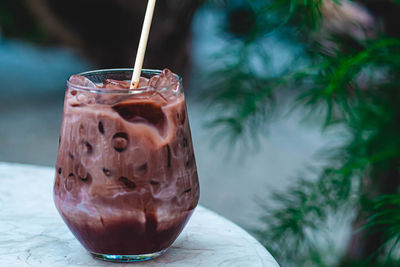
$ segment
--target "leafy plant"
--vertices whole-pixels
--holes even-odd
[[[265,214],[261,219],[265,224],[265,228],[256,230],[255,234],[263,243],[281,262],[321,266],[333,265],[325,261],[313,236],[314,232],[324,229],[330,216],[353,209],[353,231],[347,250],[335,264],[339,266],[396,266],[400,258],[395,252],[400,240],[399,218],[400,154],[400,40],[380,32],[371,38],[358,38],[347,31],[326,34],[324,27],[323,5],[332,0],[318,1],[281,0],[267,1],[248,0],[239,2],[252,12],[245,13],[254,18],[246,20],[252,23],[246,34],[233,33],[227,37],[231,39],[230,45],[219,58],[219,62],[227,62],[216,67],[210,75],[211,79],[212,103],[224,112],[209,125],[219,127],[230,132],[230,140],[257,136],[275,110],[278,92],[291,89],[297,95],[293,110],[309,110],[309,114],[323,114],[322,128],[327,129],[339,124],[346,129],[347,137],[342,145],[324,151],[326,161],[323,167],[314,172],[316,177],[301,176],[295,184],[283,191],[273,194],[274,205],[262,205]],[[262,44],[267,38],[277,38],[303,49],[302,60],[292,63],[290,67],[275,75],[258,71],[270,69],[270,56]],[[230,2],[219,2],[227,11],[231,10]],[[260,63],[256,68],[252,63],[256,57]],[[341,5],[340,1],[334,1],[334,5]]]

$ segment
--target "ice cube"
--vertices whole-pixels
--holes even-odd
[[[149,79],[142,77],[140,77],[139,85],[138,87],[139,89],[145,87],[147,87],[149,84]]]
[[[74,187],[76,182],[75,183],[75,178],[73,173],[70,173],[66,179],[65,179],[64,183],[64,187],[66,191],[70,192]]]
[[[103,88],[112,89],[130,89],[130,81],[123,81],[111,79],[105,79],[103,83]],[[141,77],[139,83],[139,88],[142,88],[148,86],[148,82],[149,80],[147,78]]]
[[[174,140],[170,143],[170,146],[172,151],[172,155],[176,158],[182,158],[188,155],[189,147],[189,139],[182,126],[181,126],[177,128],[176,133]]]
[[[99,94],[97,95],[96,96],[96,103],[106,105],[114,105],[118,103],[127,99],[131,98],[132,96],[128,94],[107,94]]]
[[[118,93],[120,92],[113,94],[100,94],[96,96],[96,102],[100,104],[113,105],[123,101],[132,97],[132,95],[126,94],[124,92]],[[123,81],[111,79],[105,79],[102,86],[101,87],[106,89],[113,90],[124,90],[128,91],[130,88],[130,81]],[[148,85],[148,79],[142,77],[140,80],[140,87],[144,87]]]
[[[179,88],[179,82],[175,75],[169,70],[168,69],[164,69],[161,74],[153,76],[150,80],[149,83],[150,86],[158,90],[165,89],[171,89],[176,92]]]
[[[99,94],[97,95],[96,96],[96,102],[100,104],[112,105],[124,100],[130,97],[129,95],[119,94]],[[103,88],[113,90],[128,90],[130,85],[128,81],[122,81],[110,79],[105,79],[102,86],[100,87]]]
[[[94,104],[95,102],[95,98],[93,94],[93,93],[81,91],[78,92],[74,90],[72,90],[67,96],[67,101],[70,106],[75,107],[80,107],[83,105],[90,104]]]
[[[97,86],[92,81],[85,77],[80,75],[72,75],[69,80],[69,83],[73,85],[78,86],[92,88],[96,88]]]
[[[126,81],[122,81],[110,79],[105,79],[103,83],[103,88],[112,89],[129,89],[130,87],[130,82]]]
[[[80,87],[91,88],[97,88],[97,87],[92,81],[85,77],[78,75],[72,75],[69,80],[70,85],[71,85],[69,89],[69,95],[67,95],[68,103],[73,107],[80,107],[81,105],[88,104],[93,104],[96,102],[92,93],[81,90],[74,90],[74,86]]]

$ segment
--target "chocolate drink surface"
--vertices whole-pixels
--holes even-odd
[[[142,77],[140,87],[136,90],[129,90],[129,81],[123,81],[131,73],[118,70],[110,71],[71,77],[66,91],[54,189],[54,197],[57,209],[74,235],[88,251],[95,254],[116,255],[141,255],[164,251],[174,242],[190,217],[199,200],[199,187],[195,160],[185,101],[180,82],[169,70],[147,73],[148,79]],[[95,77],[94,81],[87,79]]]

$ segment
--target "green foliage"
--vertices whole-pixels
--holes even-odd
[[[340,168],[336,170],[336,178],[340,181],[356,180],[360,186],[358,190],[361,204],[364,210],[368,210],[370,194],[371,189],[363,185],[362,177],[371,176],[371,183],[377,184],[387,172],[400,166],[400,127],[399,123],[400,107],[399,81],[396,73],[400,70],[400,59],[398,55],[400,44],[398,39],[384,39],[372,42],[366,45],[365,49],[360,52],[343,55],[331,58],[321,54],[322,62],[330,62],[319,65],[316,72],[304,73],[300,76],[306,86],[299,99],[299,103],[308,106],[313,110],[325,109],[326,116],[325,125],[327,127],[337,123],[341,123],[347,126],[352,136],[342,149],[337,150],[336,155],[331,158],[330,162],[336,167],[338,163]],[[306,194],[307,190],[300,190],[303,194],[294,194],[291,188],[285,193],[296,198],[289,202],[277,200],[287,208],[273,209],[269,218],[279,216],[281,212],[288,213],[300,210],[302,216],[291,220],[282,220],[275,223],[286,229],[291,229],[287,226],[295,221],[300,227],[296,230],[310,228],[315,229],[321,226],[329,213],[337,211],[331,207],[337,202],[343,203],[341,198],[329,199],[328,192],[335,192],[336,188],[332,187],[327,191],[317,189],[322,180],[318,180],[311,184],[316,190],[312,195]],[[295,206],[305,198],[309,198],[316,195],[327,201],[318,206],[322,215],[309,220],[306,216],[312,216],[314,212],[311,205],[304,207]],[[380,79],[376,77],[366,76],[369,82],[361,89],[357,80],[366,70],[384,73],[384,78]],[[395,246],[398,242],[399,227],[387,233],[389,241],[395,239]],[[283,229],[276,229],[272,228],[271,232],[276,234],[276,241],[284,233]],[[291,238],[303,238],[304,234],[299,231],[292,231]],[[380,225],[385,226],[385,220],[374,220],[374,226]],[[400,214],[392,209],[393,213],[387,215],[394,218]],[[349,189],[346,183],[336,185],[340,188]],[[396,180],[399,174],[388,173]],[[329,184],[333,179],[328,177],[325,181]],[[371,214],[378,215],[377,210],[373,210]],[[382,250],[386,250],[386,243],[382,245]],[[384,210],[388,207],[379,202]],[[371,234],[367,226],[364,230]],[[304,245],[308,242],[298,242]],[[267,238],[267,240],[274,240],[274,238]],[[280,256],[285,259],[285,254]]]
[[[251,10],[247,14],[255,17],[251,19],[253,25],[243,37],[246,43],[250,43],[255,41],[278,30],[287,25],[297,25],[296,29],[300,30],[304,28],[311,28],[318,29],[321,18],[321,9],[323,0],[269,0],[265,1],[257,0],[239,0],[235,1],[219,0],[209,0],[209,4],[229,12],[233,9],[246,10]],[[247,18],[240,18],[241,23],[249,21]],[[339,2],[335,0],[328,0],[330,1]],[[229,30],[228,26],[225,30]]]
[[[366,245],[377,250],[371,255],[365,255],[364,259],[348,259],[341,261],[340,266],[397,266],[400,260],[393,251],[397,249],[400,238],[400,197],[398,193],[400,182],[400,39],[381,36],[368,40],[360,40],[348,35],[332,35],[321,41],[315,37],[320,31],[322,1],[277,0],[270,2],[250,0],[246,3],[251,6],[255,15],[254,25],[245,36],[234,36],[232,44],[219,59],[221,63],[228,58],[227,64],[221,64],[213,71],[211,80],[212,102],[221,109],[221,116],[209,125],[230,131],[231,140],[257,135],[259,129],[263,129],[275,110],[277,100],[276,95],[285,90],[292,90],[298,97],[294,104],[294,110],[309,110],[309,114],[323,114],[325,118],[322,125],[324,129],[340,124],[346,128],[348,137],[340,147],[328,148],[324,151],[326,162],[313,179],[305,176],[298,177],[297,182],[285,190],[273,194],[272,205],[261,204],[265,214],[261,219],[266,228],[256,230],[255,234],[281,262],[320,266],[326,266],[312,233],[325,228],[328,217],[352,206],[357,212],[356,220],[364,215],[368,217],[368,223],[358,230],[366,236],[377,235],[383,238],[381,243]],[[261,68],[267,71],[270,67],[269,54],[260,44],[273,33],[280,38],[288,30],[295,33],[295,39],[288,39],[295,46],[308,47],[304,54],[310,64],[294,63],[280,75],[259,74],[251,63],[254,58],[261,58]]]
[[[277,1],[266,1],[266,4],[259,9],[259,14],[264,14],[261,16],[265,16],[265,14],[272,13],[280,20],[278,27],[287,25],[288,23],[294,24],[300,22],[302,26],[313,28],[315,29],[319,27],[319,23],[321,19],[321,12],[322,0],[281,0]],[[249,2],[258,3],[261,1],[254,0]]]
[[[220,117],[209,123],[209,126],[222,128],[221,134],[230,133],[229,137],[230,141],[234,141],[240,136],[246,135],[246,132],[254,137],[260,128],[259,126],[271,116],[275,100],[272,91],[277,85],[275,79],[261,77],[253,78],[257,75],[248,63],[247,58],[257,47],[253,46],[241,51],[241,56],[235,58],[234,62],[227,62],[223,68],[214,72],[208,77],[209,79],[207,86],[210,90],[217,89],[213,92],[207,91],[205,95],[212,95],[211,100],[212,107],[218,107]],[[223,58],[227,53],[234,54],[237,52],[232,45],[231,51],[225,51]]]
[[[385,82],[374,79],[371,74],[381,72],[392,71],[400,68],[400,57],[398,53],[400,48],[400,40],[396,39],[383,39],[366,43],[363,50],[344,54],[337,51],[334,57],[322,54],[318,58],[314,68],[307,73],[302,73],[301,79],[305,87],[302,94],[299,98],[300,103],[313,108],[322,105],[326,110],[326,115],[325,126],[338,121],[346,121],[354,115],[354,107],[358,105],[362,108],[372,109],[374,106],[367,106],[364,101],[375,101],[376,91],[379,85],[371,83]],[[360,78],[364,79],[365,88],[360,88],[359,83]],[[386,73],[390,76],[394,73]]]
[[[381,249],[386,249],[388,252],[386,256],[386,261],[390,261],[392,258],[392,254],[395,249],[399,247],[400,237],[400,195],[384,195],[376,198],[372,207],[373,209],[373,215],[370,216],[367,223],[365,227],[370,228],[372,231],[381,233],[384,238],[384,242]]]
[[[270,68],[270,62],[267,48],[262,45],[266,38],[280,27],[289,23],[296,23],[307,18],[309,27],[317,26],[320,16],[321,0],[305,1],[296,0],[264,1],[250,0],[248,1],[213,1],[216,6],[224,8],[229,11],[243,8],[253,10],[247,14],[255,18],[246,20],[252,20],[252,26],[244,36],[235,34],[227,36],[229,43],[220,54],[215,55],[215,61],[220,64],[216,66],[210,66],[210,73],[207,79],[207,90],[204,95],[211,95],[211,103],[215,105],[220,115],[216,120],[209,123],[210,127],[221,128],[220,136],[227,136],[230,141],[237,140],[239,136],[247,136],[253,138],[259,134],[260,126],[273,115],[275,99],[274,91],[288,85],[288,77],[265,74]],[[264,73],[260,75],[259,71],[255,68],[250,59],[260,58],[258,69],[264,69]],[[300,73],[287,73],[287,75],[300,75]],[[222,28],[227,31],[229,26]]]
[[[300,260],[302,252],[309,256],[310,254],[317,255],[317,249],[312,242],[312,231],[324,228],[324,224],[329,215],[348,205],[351,198],[352,186],[351,175],[344,176],[341,170],[326,169],[324,172],[320,173],[315,181],[309,181],[309,179],[303,177],[299,177],[298,181],[284,191],[273,192],[272,201],[277,204],[272,208],[261,203],[266,214],[261,219],[266,225],[265,229],[254,231],[260,240],[264,241],[264,245],[275,255],[282,261],[286,259],[296,259],[296,263]]]

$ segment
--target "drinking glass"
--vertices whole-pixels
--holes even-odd
[[[137,89],[107,88],[100,88],[103,82],[128,81],[131,77],[133,69],[112,69],[86,72],[79,74],[99,86],[95,88],[91,83],[68,81],[65,96],[54,187],[54,199],[57,209],[70,230],[80,242],[94,257],[109,261],[124,262],[148,260],[161,255],[171,246],[183,229],[197,205],[199,197],[199,185],[190,129],[181,78],[176,75],[160,82],[157,87],[145,85]],[[142,70],[142,77],[146,78],[159,77],[164,72],[156,70]]]

